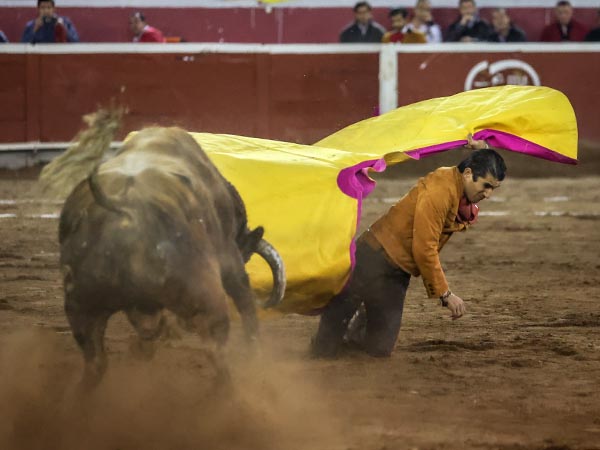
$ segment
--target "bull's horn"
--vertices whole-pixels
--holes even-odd
[[[271,269],[273,276],[273,288],[270,297],[263,306],[265,308],[275,307],[280,303],[284,296],[286,285],[286,276],[283,261],[278,253],[273,246],[263,239],[261,239],[258,244],[256,252],[267,262]]]

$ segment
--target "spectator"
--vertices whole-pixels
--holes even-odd
[[[488,23],[479,17],[475,0],[460,0],[458,8],[460,16],[449,28],[447,32],[446,41],[451,42],[468,42],[487,41],[491,32],[491,28]]]
[[[525,32],[513,24],[505,8],[497,8],[492,13],[492,20],[493,30],[489,38],[489,41],[494,42],[526,42],[527,40]]]
[[[52,0],[38,0],[38,17],[28,22],[22,35],[21,42],[26,43],[44,43],[67,42],[79,42],[78,34],[72,22],[66,17],[58,16],[55,11],[55,2]]]
[[[3,32],[4,31],[0,30],[0,43],[7,43],[9,42],[7,37],[6,36]]]
[[[600,8],[598,11],[598,15],[597,22],[598,26],[590,31],[586,36],[584,41],[591,42],[596,42],[600,41]]]
[[[385,32],[385,29],[379,24],[372,20],[372,9],[370,4],[364,0],[356,3],[353,9],[355,18],[354,22],[346,27],[340,34],[340,42],[345,43],[380,43]]]
[[[389,16],[391,20],[392,29],[384,34],[382,38],[382,43],[393,43],[402,42],[404,37],[404,33],[402,31],[406,24],[406,19],[408,15],[408,11],[404,8],[395,8],[390,10]]]
[[[133,42],[155,42],[164,43],[166,41],[161,31],[147,24],[144,14],[140,12],[135,12],[130,17],[130,29],[134,35]]]
[[[546,42],[577,41],[575,42],[583,41],[587,33],[586,27],[573,19],[573,9],[569,1],[560,1],[556,4],[555,11],[556,22],[553,23],[545,27],[542,33],[541,41]]]
[[[407,24],[403,30],[405,34],[409,32],[424,34],[426,43],[438,43],[442,42],[442,33],[440,27],[433,20],[431,12],[432,7],[429,0],[417,0],[415,7],[413,16],[411,21]]]

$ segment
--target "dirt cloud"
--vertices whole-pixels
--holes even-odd
[[[77,385],[81,372],[81,361],[74,352],[65,350],[67,336],[60,336],[48,331],[27,331],[10,335],[0,342],[0,404],[2,410],[0,428],[0,447],[13,450],[30,449],[86,449],[90,450],[175,449],[266,449],[343,448],[340,429],[323,402],[324,396],[315,385],[298,374],[298,362],[279,362],[267,351],[251,361],[233,356],[234,393],[227,394],[215,388],[210,372],[199,358],[191,362],[189,352],[162,349],[156,359],[150,363],[133,361],[126,355],[109,355],[110,366],[106,377],[96,391],[87,395],[80,393]]]

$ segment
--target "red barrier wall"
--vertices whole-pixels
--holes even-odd
[[[153,124],[170,125],[177,124],[191,130],[246,135],[306,143],[311,143],[347,125],[371,116],[378,104],[379,88],[379,53],[316,54],[238,53],[195,53],[166,54],[140,53],[28,54],[0,54],[0,142],[57,142],[70,140],[81,125],[81,116],[114,98],[129,108],[124,130],[130,130]],[[563,91],[574,105],[582,138],[600,142],[598,115],[600,108],[600,52],[546,53],[489,52],[433,53],[399,53],[399,105],[434,97],[450,95],[462,91],[469,71],[477,62],[516,59],[531,66],[543,84]]]
[[[190,42],[284,43],[333,43],[338,41],[339,32],[352,20],[351,6],[347,8],[275,8],[269,14],[262,8],[148,8],[144,10],[150,24],[160,29],[168,36],[179,36]],[[74,23],[83,42],[130,42],[131,38],[128,28],[128,16],[134,10],[130,8],[57,8],[58,13],[69,17]],[[526,31],[530,40],[535,41],[539,39],[543,27],[553,19],[553,7],[545,8],[514,8],[509,11],[515,23]],[[0,7],[0,29],[6,33],[11,42],[19,42],[26,22],[35,17],[35,8]],[[443,30],[458,16],[455,8],[434,8],[434,17]],[[596,8],[577,8],[574,17],[589,27],[598,26]],[[386,8],[374,8],[375,19],[384,26],[389,26]],[[490,20],[491,8],[481,8],[481,17]]]
[[[130,130],[153,124],[172,125],[176,124],[191,130],[237,134],[302,142],[313,142],[339,128],[372,115],[378,103],[378,53],[369,54],[281,55],[255,54],[138,54],[0,55],[0,100],[3,106],[0,113],[0,143],[35,141],[51,142],[70,140],[81,125],[81,116],[96,109],[98,104],[105,104],[113,97],[130,109],[123,129]]]
[[[478,63],[485,61],[492,63],[505,60],[516,60],[526,63],[532,67],[538,75],[542,85],[557,89],[565,93],[572,103],[577,117],[580,137],[586,139],[600,142],[600,129],[599,125],[600,109],[600,53],[535,53],[508,52],[487,54],[477,53],[427,53],[411,54],[405,53],[399,55],[399,106],[405,105],[430,98],[451,95],[464,90],[465,81],[470,70]]]

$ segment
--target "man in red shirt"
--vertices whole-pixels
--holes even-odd
[[[140,12],[136,12],[130,16],[130,28],[134,35],[133,42],[157,42],[164,43],[166,41],[161,31],[147,24],[144,14]]]
[[[552,42],[573,41],[577,42],[584,41],[586,35],[588,31],[586,27],[573,19],[573,9],[569,1],[559,1],[556,5],[555,12],[556,22],[553,23],[545,27],[542,33],[541,41],[546,42]]]

